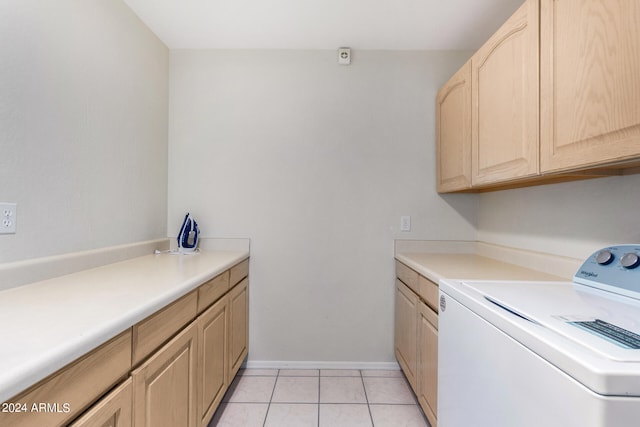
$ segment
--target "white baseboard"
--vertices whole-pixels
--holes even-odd
[[[250,369],[335,369],[352,369],[375,370],[399,370],[400,368],[397,362],[364,362],[342,361],[333,362],[331,361],[265,361],[247,360],[244,367]]]

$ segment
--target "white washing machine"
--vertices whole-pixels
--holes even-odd
[[[438,349],[438,427],[640,427],[640,245],[621,245],[600,250],[586,260],[571,282],[440,281],[440,301]]]

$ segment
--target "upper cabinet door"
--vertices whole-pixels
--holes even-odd
[[[437,135],[437,192],[444,192],[461,190],[471,188],[471,61],[468,61],[438,92],[436,105]]]
[[[538,174],[539,142],[538,138],[539,112],[539,0],[527,0],[477,52],[472,59],[472,185],[502,182]]]
[[[541,0],[541,171],[558,171],[618,161],[636,157],[640,154],[640,3],[636,0]]]

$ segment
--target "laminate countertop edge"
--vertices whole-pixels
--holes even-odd
[[[205,251],[192,255],[152,254],[34,283],[0,291],[0,367],[0,402],[4,402],[97,347],[221,273],[249,257],[249,251]]]

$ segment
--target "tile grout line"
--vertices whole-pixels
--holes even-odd
[[[360,370],[360,376],[365,396],[366,404],[367,404],[367,408],[372,426],[374,426],[374,423],[371,411],[371,409],[365,384],[364,383],[364,376],[362,372],[362,370]]]
[[[318,369],[318,396],[317,415],[317,426],[319,427],[320,425],[320,411],[321,399],[320,395],[321,391],[321,378],[322,378],[320,369]]]
[[[372,427],[375,426],[371,408],[372,402],[370,401],[364,380],[368,378],[401,378],[403,383],[411,392],[412,398],[412,402],[381,403],[375,404],[387,407],[400,406],[408,406],[415,407],[420,411],[423,422],[426,422],[425,426],[429,425],[423,412],[419,406],[418,400],[412,391],[405,376],[393,377],[368,375],[370,374],[365,375],[365,370],[357,370],[355,375],[340,375],[328,373],[324,377],[319,369],[315,375],[306,375],[302,376],[294,375],[287,375],[286,370],[279,369],[275,371],[275,375],[255,375],[259,377],[274,377],[275,379],[273,387],[267,403],[267,409],[263,419],[262,427],[266,427],[266,422],[272,406],[276,388],[280,378],[318,378],[318,383],[317,390],[318,394],[317,399],[317,407],[316,418],[318,427],[322,421],[321,410],[322,404],[321,393],[322,387],[321,383],[323,378],[345,378],[350,377],[355,378],[360,377],[361,382],[365,398],[365,402],[369,415],[369,419]],[[299,404],[306,404],[312,402],[297,402],[276,402],[274,403]],[[356,402],[334,402],[337,404],[351,405],[356,404]]]
[[[273,397],[280,373],[280,369],[278,369],[275,378],[276,378],[268,404],[267,409],[263,422],[263,427],[267,426],[266,425],[266,420],[267,420]]]

